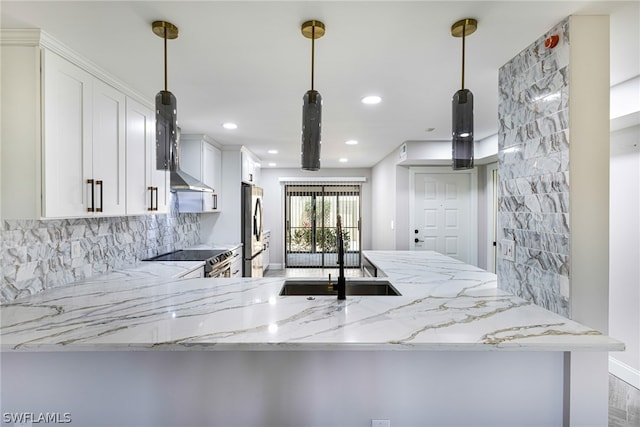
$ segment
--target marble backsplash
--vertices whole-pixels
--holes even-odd
[[[165,214],[138,216],[63,219],[55,220],[1,220],[0,239],[1,256],[0,261],[0,275],[2,279],[0,290],[0,302],[7,302],[22,296],[36,293],[52,287],[63,286],[117,268],[125,267],[145,258],[200,243],[199,214],[183,214],[177,212],[177,200],[172,192],[171,213]]]
[[[497,264],[498,286],[561,315],[569,317],[570,280],[569,273],[569,238],[570,234],[569,211],[570,196],[569,163],[569,20],[565,19],[507,63],[499,71],[499,134],[498,241],[500,246],[504,240],[515,241],[515,252],[513,260],[500,256]],[[559,45],[552,49],[545,48],[545,39],[554,34],[559,35]]]

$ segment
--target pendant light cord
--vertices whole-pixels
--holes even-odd
[[[314,47],[315,41],[315,25],[312,25],[312,38],[311,36],[312,41],[312,45],[311,66],[311,90],[314,90],[314,51],[315,45]]]
[[[462,72],[461,85],[461,89],[464,90],[465,67],[465,46],[466,26],[466,19],[463,24],[462,39]]]

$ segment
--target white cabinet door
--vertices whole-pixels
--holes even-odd
[[[267,231],[263,233],[263,241],[264,245],[263,256],[262,262],[263,260],[263,271],[265,271],[269,268],[270,258],[270,243],[271,237],[270,231]]]
[[[96,212],[106,215],[124,215],[126,206],[125,159],[125,95],[108,85],[94,78],[93,95],[93,103],[92,172],[95,185]]]
[[[155,118],[154,111],[127,97],[126,104],[126,213],[140,215],[150,213],[166,213],[168,209],[168,172],[164,170],[156,170]]]
[[[258,185],[260,184],[261,166],[258,160],[247,152],[243,151],[241,153],[241,171],[242,181],[249,184]]]
[[[254,162],[251,156],[247,153],[243,151],[241,154],[241,171],[242,181],[249,184],[255,184],[254,177]]]
[[[60,217],[102,215],[123,215],[125,211],[125,96],[113,88],[96,79],[88,73],[55,54],[45,50],[44,55],[43,101],[44,105],[43,217]]]
[[[222,154],[220,149],[207,142],[207,137],[203,135],[181,135],[181,146],[181,167],[182,171],[201,181],[205,184],[214,189],[214,193],[178,192],[178,208],[180,212],[218,212],[220,205],[219,192],[221,185]]]
[[[93,79],[91,75],[53,53],[44,50],[43,103],[44,133],[43,156],[43,217],[58,217],[87,215],[87,209],[91,207],[92,188],[96,186],[87,182],[92,179],[92,113],[93,97],[92,93]]]
[[[242,277],[243,273],[242,245],[232,251],[233,255],[232,254],[231,271],[231,277]]]
[[[221,162],[221,153],[219,149],[203,141],[202,146],[202,181],[207,185],[214,189],[213,194],[209,193],[203,193],[203,212],[218,211],[218,197],[217,193],[219,188],[219,183],[216,179],[216,175],[220,176]]]

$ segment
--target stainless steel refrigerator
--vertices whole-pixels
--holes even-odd
[[[244,261],[243,270],[243,277],[262,277],[263,273],[262,253],[264,249],[263,236],[263,207],[262,203],[263,189],[252,185],[242,184],[242,232],[243,254]]]

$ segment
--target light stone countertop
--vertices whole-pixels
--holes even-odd
[[[585,351],[613,351],[625,349],[623,344],[594,330],[548,311],[498,289],[495,275],[433,252],[387,251],[366,251],[365,256],[384,272],[402,296],[348,296],[346,301],[338,301],[335,296],[317,296],[312,301],[303,296],[278,296],[284,278],[173,279],[175,276],[195,268],[194,263],[144,262],[130,270],[118,271],[74,285],[53,289],[0,306],[0,335],[2,351],[115,350],[336,350]],[[346,282],[363,280],[355,277]]]

